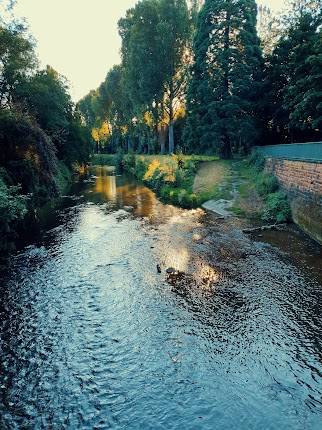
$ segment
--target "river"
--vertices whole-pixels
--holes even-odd
[[[115,177],[106,167],[96,169],[94,176],[76,183],[70,195],[51,203],[40,216],[39,231],[31,230],[26,245],[14,256],[10,269],[1,282],[0,325],[0,429],[204,429],[277,429],[322,429],[322,298],[321,249],[295,230],[270,233],[263,237],[248,237],[241,232],[241,221],[218,221],[200,210],[188,211],[164,205],[157,200],[153,192],[125,176]]]

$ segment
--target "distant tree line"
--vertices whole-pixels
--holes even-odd
[[[109,71],[104,82],[80,101],[78,105],[87,126],[92,129],[97,151],[133,150],[139,152],[173,152],[178,149],[188,153],[217,153],[223,158],[230,158],[235,154],[244,154],[254,145],[285,143],[316,140],[322,140],[322,87],[321,70],[322,63],[321,0],[293,0],[286,15],[276,18],[265,6],[258,9],[255,0],[142,0],[119,21],[119,32],[122,39],[122,62]]]

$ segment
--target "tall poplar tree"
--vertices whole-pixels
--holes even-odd
[[[234,151],[244,150],[254,144],[259,133],[256,115],[257,100],[260,92],[262,75],[262,54],[256,28],[257,20],[257,8],[255,0],[206,0],[199,16],[194,45],[195,62],[192,71],[192,76],[188,92],[187,108],[188,112],[186,134],[187,144],[192,150],[205,151],[217,151],[222,158],[231,158]]]
[[[126,18],[119,20],[119,31],[122,38],[122,59],[126,81],[132,102],[139,114],[149,111],[154,117],[156,124],[160,118],[168,117],[169,139],[169,153],[174,152],[174,134],[173,130],[176,106],[182,100],[185,93],[186,76],[185,71],[185,57],[189,45],[191,27],[188,8],[185,0],[142,0],[133,8],[127,11]]]

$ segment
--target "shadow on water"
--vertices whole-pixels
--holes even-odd
[[[257,238],[257,242],[246,236],[233,224],[209,220],[201,210],[188,211],[161,204],[152,192],[130,176],[118,176],[108,167],[97,167],[73,184],[71,194],[49,204],[39,212],[39,229],[31,229],[24,248],[16,255],[6,279],[2,279],[0,309],[0,429],[7,429],[186,429],[190,430],[235,429],[320,429],[322,417],[322,294],[318,274],[320,269],[318,249],[302,238],[296,230]]]

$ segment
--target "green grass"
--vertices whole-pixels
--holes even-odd
[[[278,182],[275,176],[264,171],[264,163],[257,157],[250,158],[234,163],[234,169],[241,183],[237,186],[238,196],[237,200],[231,210],[235,215],[243,217],[261,219],[268,222],[288,222],[291,218],[291,213],[288,201],[286,195],[280,191]]]

